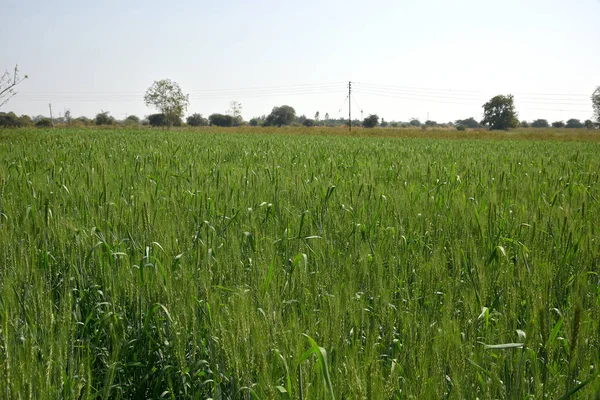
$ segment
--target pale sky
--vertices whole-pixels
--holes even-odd
[[[514,94],[519,119],[584,120],[593,117],[590,96],[600,81],[600,0],[467,0],[445,1],[388,0],[300,1],[271,0],[173,1],[58,1],[2,0],[0,70],[9,69],[16,63],[30,77],[19,86],[19,94],[0,110],[32,115],[48,115],[48,103],[52,103],[55,116],[69,108],[73,116],[92,116],[104,109],[120,120],[131,113],[141,117],[156,112],[144,106],[143,94],[153,81],[165,78],[175,80],[190,97],[189,113],[225,113],[231,100],[242,102],[244,119],[269,113],[273,106],[286,104],[295,108],[298,115],[330,114],[332,118],[347,117],[347,81],[353,81],[352,117],[374,113],[388,120],[430,119],[442,122],[471,117],[482,118],[482,104],[495,94]]]

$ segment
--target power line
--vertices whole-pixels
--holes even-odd
[[[360,85],[382,88],[395,89],[429,92],[453,92],[461,94],[466,95],[466,93],[479,93],[481,94],[490,93],[490,91],[466,90],[454,89],[411,87],[392,85],[375,84],[371,83],[366,83],[354,82],[355,84]],[[569,96],[582,97],[589,98],[590,94],[576,93],[551,93],[511,92],[515,95],[538,96]]]
[[[416,97],[426,99],[442,100],[442,99],[463,101],[484,102],[486,101],[487,97],[483,96],[472,97],[472,95],[461,95],[418,92],[405,91],[394,89],[383,89],[367,87],[363,88],[359,88],[359,90],[373,94],[378,94],[411,98],[411,99]],[[570,105],[584,105],[588,104],[588,100],[571,98],[558,98],[554,99],[548,98],[538,98],[530,96],[520,96],[516,98],[522,103],[545,104]]]

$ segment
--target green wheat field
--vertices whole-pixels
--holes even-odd
[[[128,130],[21,130],[0,131],[0,399],[525,399],[594,398],[600,390],[600,142],[596,140],[538,140],[503,133],[505,140],[471,137],[354,137],[339,135],[302,135],[253,132]]]

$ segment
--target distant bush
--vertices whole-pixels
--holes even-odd
[[[374,114],[372,114],[363,120],[362,125],[363,127],[368,128],[373,128],[379,125],[379,119],[378,115]]]
[[[148,116],[148,122],[150,126],[157,127],[169,127],[168,121],[166,115],[162,113],[157,114],[153,114]],[[172,114],[171,119],[171,125],[177,127],[181,127],[183,124],[181,117]]]
[[[315,121],[312,119],[306,119],[303,121],[303,125],[306,127],[311,127],[315,126]]]
[[[466,126],[462,125],[457,125],[456,127],[457,131],[466,131],[467,127],[466,129]]]
[[[296,118],[296,113],[294,107],[283,105],[278,107],[274,107],[272,111],[266,118],[265,122],[265,126],[276,126],[280,127],[283,125],[291,125]]]
[[[125,124],[128,125],[136,125],[140,124],[140,118],[134,115],[129,115],[124,121]]]
[[[455,123],[458,127],[458,125],[473,129],[481,128],[482,127],[480,123],[476,121],[473,117],[471,117],[466,119],[460,120],[456,120]]]
[[[259,123],[258,119],[254,118],[253,118],[249,121],[249,125],[252,126],[258,126],[259,124]]]
[[[557,128],[563,128],[565,127],[565,123],[562,121],[557,121],[552,123],[552,127]]]
[[[106,112],[102,112],[97,114],[95,118],[95,124],[98,125],[114,125],[115,121],[114,117],[110,116],[108,111]]]
[[[234,118],[233,117],[229,115],[219,114],[213,114],[209,116],[208,121],[209,119],[209,124],[212,125],[222,127],[229,127],[233,126],[234,122]]]
[[[566,128],[576,128],[574,129],[584,128],[584,124],[582,123],[581,123],[579,119],[569,119],[566,124]]]
[[[193,127],[204,126],[208,126],[209,122],[206,118],[202,117],[202,115],[197,113],[195,113],[187,117],[186,122],[189,126],[195,126]]]
[[[35,124],[36,127],[39,128],[47,128],[52,127],[52,121],[48,118],[41,118],[43,119],[39,119]]]
[[[550,126],[547,120],[545,119],[537,119],[531,123],[531,127],[536,128],[549,128]]]
[[[529,128],[529,126],[530,126],[528,122],[524,120],[525,121],[521,121],[520,124],[520,126],[524,128]]]
[[[8,113],[0,113],[0,128],[15,128],[31,126],[32,122],[30,117],[26,115],[19,117],[12,112]]]

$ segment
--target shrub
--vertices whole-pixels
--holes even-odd
[[[229,127],[233,126],[234,122],[234,118],[233,117],[229,115],[219,114],[211,114],[208,119],[211,126],[212,125],[222,127]]]
[[[48,118],[42,118],[35,123],[35,126],[38,128],[47,128],[52,127],[52,121]]]

